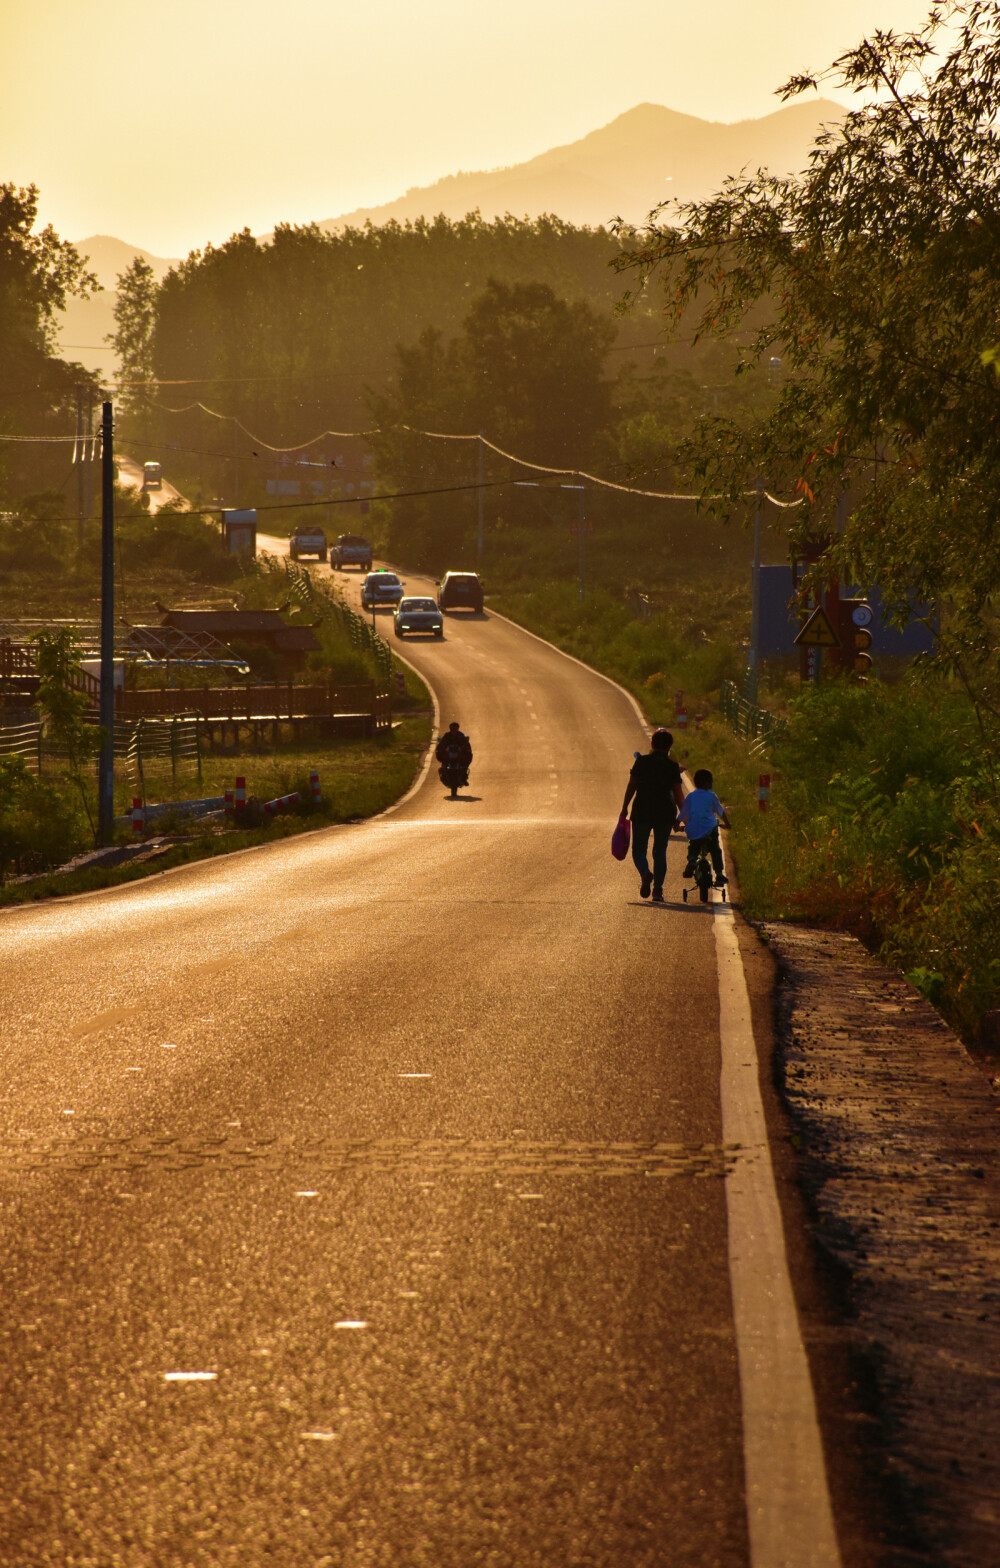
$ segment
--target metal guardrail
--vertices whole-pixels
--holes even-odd
[[[319,617],[321,621],[332,621],[342,628],[355,648],[372,656],[379,674],[388,678],[392,667],[392,654],[388,646],[367,621],[341,600],[327,594],[317,594],[309,570],[287,557],[281,557],[291,596]]]
[[[751,742],[760,741],[769,736],[777,735],[787,728],[787,720],[774,714],[745,698],[732,681],[724,681],[720,690],[720,710],[730,722],[734,735]]]

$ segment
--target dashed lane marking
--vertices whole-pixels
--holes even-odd
[[[62,1173],[207,1170],[232,1172],[307,1171],[384,1173],[413,1171],[425,1175],[582,1176],[660,1178],[678,1177],[726,1177],[743,1151],[723,1145],[664,1142],[589,1143],[569,1141],[442,1139],[404,1139],[338,1140],[333,1138],[259,1137],[184,1133],[119,1138],[91,1133],[85,1135],[0,1141],[0,1174],[17,1175],[41,1171]]]

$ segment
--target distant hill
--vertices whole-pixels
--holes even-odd
[[[140,256],[151,265],[159,281],[176,261],[159,257],[111,236],[100,235],[73,242],[89,268],[97,275],[104,291],[88,300],[70,299],[57,331],[58,350],[67,360],[75,361],[110,377],[116,368],[116,359],[113,350],[104,344],[104,337],[115,329],[113,313],[118,275],[126,270],[136,256]]]
[[[710,195],[728,177],[763,166],[782,174],[803,168],[820,125],[837,122],[845,111],[830,101],[820,99],[788,105],[766,117],[732,123],[710,122],[649,103],[637,106],[578,141],[548,151],[524,163],[488,171],[462,172],[408,192],[396,200],[376,207],[359,209],[319,223],[328,232],[359,225],[442,215],[455,220],[478,208],[486,219],[510,213],[518,217],[552,213],[577,225],[599,226],[618,216],[639,225],[655,205],[667,199],[686,201]]]
[[[639,225],[655,205],[666,199],[686,201],[706,196],[743,169],[768,168],[776,174],[802,169],[821,124],[839,121],[845,111],[833,102],[819,99],[789,105],[763,118],[727,123],[707,121],[652,104],[639,105],[578,141],[549,150],[524,163],[490,171],[462,172],[410,191],[392,202],[320,221],[320,228],[332,233],[347,227],[444,215],[455,221],[478,208],[486,219],[506,214],[532,218],[548,212],[576,225],[601,226],[617,216]],[[140,254],[151,264],[158,279],[177,261],[156,256],[111,236],[93,236],[75,243],[106,290],[91,301],[70,301],[58,334],[63,355],[111,376],[115,355],[102,341],[114,329],[113,310],[117,277]]]

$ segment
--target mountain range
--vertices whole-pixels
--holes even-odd
[[[442,215],[455,220],[478,208],[486,219],[510,213],[517,217],[552,213],[575,225],[604,226],[617,216],[639,226],[656,205],[666,200],[686,202],[708,196],[728,177],[764,166],[779,175],[801,169],[820,126],[840,120],[844,111],[835,103],[820,99],[789,105],[765,117],[730,123],[707,121],[654,104],[641,104],[575,142],[551,149],[517,166],[447,176],[429,186],[414,188],[394,201],[376,207],[359,209],[319,222],[325,230]]]
[[[349,227],[443,215],[456,221],[477,208],[487,220],[507,213],[532,218],[548,212],[577,225],[600,226],[618,217],[639,226],[656,205],[666,200],[685,202],[707,196],[731,176],[763,166],[780,175],[804,168],[809,149],[822,125],[837,122],[845,111],[830,101],[817,99],[790,104],[765,117],[729,123],[707,121],[654,104],[640,104],[575,142],[549,150],[519,165],[483,171],[455,173],[425,187],[412,188],[395,201],[321,220],[318,225],[330,234]],[[106,291],[88,301],[70,301],[58,333],[62,353],[111,376],[115,356],[102,340],[114,328],[113,311],[117,278],[137,254],[146,258],[158,279],[175,263],[111,236],[91,236],[75,243]]]

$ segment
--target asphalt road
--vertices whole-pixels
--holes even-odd
[[[143,463],[137,460],[118,453],[115,458],[118,465],[120,484],[141,494],[143,493]],[[150,512],[155,513],[163,506],[185,501],[183,496],[167,481],[163,480],[161,487],[145,491],[149,501]]]
[[[449,801],[433,770],[400,809],[370,823],[325,830],[113,891],[0,915],[3,1062],[0,1461],[0,1559],[5,1564],[335,1568],[705,1568],[748,1564],[740,1406],[729,1277],[719,1098],[719,1011],[711,913],[679,901],[679,844],[671,844],[666,906],[641,903],[633,868],[612,862],[607,848],[634,750],[645,740],[636,713],[618,689],[491,614],[448,622],[445,642],[408,642],[404,652],[435,684],[443,722],[459,718],[476,751],[469,790]]]

